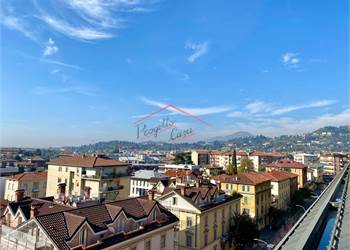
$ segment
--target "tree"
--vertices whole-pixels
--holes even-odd
[[[237,166],[234,165],[230,163],[230,165],[229,163],[226,169],[226,174],[228,175],[232,175],[237,174]]]
[[[261,164],[259,164],[258,168],[258,172],[263,172],[263,169]]]
[[[240,215],[236,214],[233,218],[232,224],[230,227],[229,235],[229,239],[230,243],[233,243],[235,249],[240,250],[245,248],[253,243],[253,239],[259,237],[259,232],[258,227],[257,225],[249,215],[245,214]]]
[[[253,162],[249,159],[243,159],[242,158],[241,163],[239,170],[241,172],[249,172],[254,171],[254,166]]]
[[[193,164],[192,160],[191,159],[191,152],[183,152],[179,153],[176,153],[175,155],[174,164]]]

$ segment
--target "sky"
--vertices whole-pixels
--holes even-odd
[[[111,140],[138,140],[135,123],[138,119],[167,105],[173,106],[151,117],[145,126],[150,129],[170,117],[181,130],[195,129],[195,140],[227,135],[240,131],[269,136],[305,133],[324,126],[350,125],[349,84],[349,10],[348,1],[318,0],[301,1],[285,0],[226,0],[216,1],[182,0],[63,0],[59,1],[43,0],[3,0],[0,14],[1,36],[1,146],[40,147],[78,145]]]

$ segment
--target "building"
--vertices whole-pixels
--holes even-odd
[[[319,162],[324,165],[324,174],[327,175],[334,175],[339,172],[343,167],[346,162],[348,162],[348,157],[346,154],[338,153],[326,153],[320,155],[320,159]]]
[[[150,190],[158,181],[159,180],[165,180],[169,179],[169,177],[154,170],[138,170],[131,176],[130,181],[130,197],[134,197],[143,196],[147,195],[149,189]]]
[[[67,196],[76,197],[83,196],[86,189],[90,189],[90,194],[92,198],[101,198],[113,200],[117,197],[128,197],[130,192],[130,165],[119,161],[95,156],[78,155],[76,156],[67,156],[48,162],[48,177],[46,195],[51,196],[56,194],[58,184],[62,183],[66,183],[65,195]]]
[[[174,242],[177,249],[228,249],[228,235],[230,224],[235,213],[239,213],[240,209],[240,195],[233,196],[227,195],[219,189],[219,186],[211,185],[203,185],[198,181],[196,186],[190,187],[183,186],[179,187],[165,189],[163,193],[157,200],[166,208],[179,218],[178,232]]]
[[[216,151],[210,151],[209,154],[209,165],[213,166],[217,166],[223,168],[224,170],[226,169],[228,165],[236,165],[236,152],[234,151],[230,152]]]
[[[295,187],[293,188],[292,186],[292,193],[296,188],[297,179],[298,175],[294,174],[284,171],[274,171],[276,170],[269,172],[262,172],[261,174],[265,175],[266,177],[271,179],[271,187],[272,185],[271,194],[272,199],[271,202],[271,206],[281,210],[286,210],[288,207],[291,200],[292,195],[291,192],[291,187],[294,183]]]
[[[189,170],[194,172],[198,172],[200,171],[200,167],[199,165],[187,164],[162,164],[164,165],[159,165],[159,170],[161,173],[165,173],[168,170]]]
[[[278,170],[290,172],[298,175],[298,187],[299,189],[305,186],[305,185],[307,181],[307,166],[301,163],[286,159],[278,161],[277,161],[270,164],[266,167],[266,172],[270,172],[273,170]]]
[[[269,223],[269,209],[271,205],[271,179],[260,173],[250,172],[252,173],[239,173],[236,175],[228,175],[224,174],[213,177],[213,180],[220,185],[222,190],[223,190],[228,194],[237,193],[243,196],[240,206],[241,210],[240,212],[250,215],[250,217],[254,218],[257,224],[259,229],[266,227]]]
[[[312,165],[318,163],[319,158],[318,155],[313,154],[299,153],[295,153],[293,156],[294,161],[307,165]]]
[[[23,198],[15,202],[10,202],[4,211],[2,224],[1,239],[1,246],[8,249],[53,249],[57,250],[66,249],[110,249],[133,250],[170,249],[174,249],[174,226],[179,222],[177,218],[158,203],[152,200],[137,198],[122,199],[79,208],[57,204],[50,198],[37,199]]]
[[[191,153],[191,159],[194,165],[208,165],[209,163],[209,151],[207,150],[193,150]]]
[[[248,154],[246,152],[239,150],[240,151],[236,151],[236,162],[238,169],[241,165],[241,161],[244,159],[248,159]]]
[[[268,152],[254,151],[250,153],[249,154],[249,159],[253,162],[254,168],[254,169],[257,173],[260,165],[263,168],[261,169],[265,169],[267,165],[273,162],[287,157],[288,156],[286,153],[278,152]]]
[[[23,189],[24,191],[24,195],[35,198],[42,197],[46,196],[47,176],[47,172],[31,172],[27,173],[23,173],[10,176],[6,177],[5,189],[4,198],[10,201],[15,201],[15,196],[16,190]]]
[[[198,180],[199,175],[198,174],[188,170],[167,170],[164,174],[167,176],[169,176],[172,183],[175,183],[175,185],[182,185],[189,186],[193,186],[195,185],[197,180]]]
[[[308,166],[308,169],[312,171],[313,178],[316,183],[320,183],[323,182],[324,166],[321,164],[316,164]]]

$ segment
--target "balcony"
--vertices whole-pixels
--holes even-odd
[[[92,175],[82,174],[82,179],[93,180],[99,181],[102,180],[106,180],[110,179],[111,180],[121,177],[128,176],[128,174],[126,173],[113,173],[111,174],[98,174]]]

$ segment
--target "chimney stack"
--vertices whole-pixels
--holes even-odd
[[[38,213],[39,204],[32,204],[30,210],[30,218],[36,217],[37,216],[39,212]]]
[[[199,188],[200,186],[200,179],[198,178],[196,178],[196,188]]]
[[[90,199],[90,192],[91,188],[88,186],[87,185],[84,189],[84,198],[86,199]]]
[[[153,199],[154,201],[154,195],[155,191],[152,189],[151,188],[148,192],[148,199],[152,201]]]
[[[186,186],[181,186],[180,189],[181,195],[184,196],[185,196],[185,194]]]
[[[18,189],[20,190],[16,190],[15,193],[15,201],[18,202],[22,200],[23,200],[24,196],[24,194],[25,190],[23,189]]]
[[[66,183],[65,185],[65,183],[59,183],[58,186],[57,192],[58,200],[64,201],[63,200],[65,196]]]

